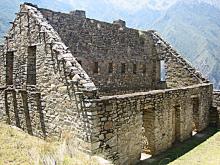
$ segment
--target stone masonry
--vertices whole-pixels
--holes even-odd
[[[78,145],[78,149],[92,155],[96,154],[110,160],[115,164],[120,165],[135,164],[139,159],[142,152],[149,152],[153,154],[157,154],[171,147],[174,142],[186,140],[192,136],[192,131],[201,131],[207,127],[209,123],[210,109],[213,109],[212,104],[213,91],[212,84],[196,70],[173,48],[154,31],[144,31],[128,28],[123,20],[115,20],[112,24],[87,18],[84,11],[78,10],[67,13],[62,13],[40,8],[32,4],[26,3],[21,5],[20,10],[12,24],[11,28],[5,38],[4,46],[0,48],[0,121],[17,126],[32,135],[44,138],[51,137],[59,139],[66,132],[71,134]],[[213,106],[218,105],[220,96],[216,94]],[[164,81],[162,79],[162,71],[166,72]],[[161,68],[164,61],[165,68]]]

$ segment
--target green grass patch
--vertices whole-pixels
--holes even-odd
[[[187,140],[182,143],[176,144],[171,148],[164,152],[156,156],[154,156],[146,160],[140,162],[140,165],[164,165],[168,164],[175,165],[189,165],[187,164],[196,165],[205,165],[216,164],[214,165],[220,164],[220,133],[217,129],[213,128],[209,128],[204,131],[200,133],[197,134],[188,140]]]

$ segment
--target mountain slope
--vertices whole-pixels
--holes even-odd
[[[0,43],[4,42],[3,41],[3,37],[6,31],[8,30],[9,26],[9,22],[14,20],[15,15],[15,11],[16,13],[19,6],[20,1],[18,0],[9,0],[11,1],[5,0],[1,0],[0,11]]]
[[[215,87],[218,88],[220,87],[220,76],[219,72],[220,68],[220,56],[219,54],[220,50],[220,46],[219,42],[220,38],[220,21],[219,23],[220,15],[220,10],[208,4],[204,3],[184,3],[180,2],[182,3],[178,3],[167,10],[166,14],[155,23],[152,27],[158,31],[178,50],[195,66],[214,83]]]

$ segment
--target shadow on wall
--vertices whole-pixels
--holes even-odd
[[[40,93],[36,92],[32,93],[28,92],[25,90],[19,90],[17,91],[13,89],[7,89],[3,91],[4,95],[5,113],[5,120],[7,124],[10,124],[18,127],[27,132],[31,135],[38,135],[41,137],[46,138],[46,133],[44,116],[42,108],[42,98]]]
[[[137,164],[140,165],[149,165],[147,164],[154,165],[165,165],[177,159],[185,154],[208,139],[209,138],[216,134],[218,131],[218,129],[209,127],[208,128],[201,132],[197,134],[188,140],[185,141],[181,143],[177,143],[174,145],[171,148],[164,152],[160,154],[149,158],[141,161]]]

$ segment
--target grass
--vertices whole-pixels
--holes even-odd
[[[25,133],[21,130],[17,128],[0,123],[0,165],[55,165],[53,164],[60,165],[99,165],[100,157],[92,157],[77,151],[74,143],[71,143],[70,137],[65,136],[59,141],[45,141],[36,137],[31,136]]]
[[[36,137],[31,136],[25,133],[17,128],[0,123],[0,165],[54,165],[52,164],[61,165],[103,165],[104,163],[99,163],[100,157],[92,157],[82,153],[76,151],[76,146],[69,140],[71,136],[67,134],[59,141],[45,141]],[[182,143],[177,144],[173,147],[165,152],[161,154],[140,162],[140,165],[163,165],[167,164],[174,165],[216,165],[220,164],[220,131],[213,128],[209,128],[202,132],[197,134],[190,139]]]
[[[220,132],[218,132],[204,142],[199,145],[192,150],[176,160],[170,163],[170,165],[183,165],[187,164],[196,165],[219,165],[220,163]]]
[[[173,165],[204,165],[216,165],[220,164],[220,133],[217,129],[213,128],[209,128],[204,131],[200,133],[197,134],[190,139],[185,141],[185,142],[174,145],[173,147],[167,150],[167,151],[156,156],[154,156],[146,160],[140,162],[140,165],[164,165],[168,164]]]

